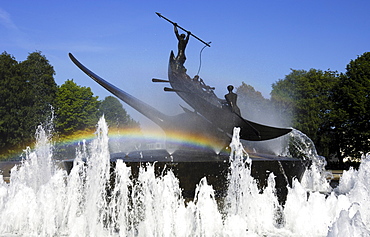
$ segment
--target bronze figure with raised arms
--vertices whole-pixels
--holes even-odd
[[[188,43],[191,33],[190,31],[187,31],[187,34],[185,38],[185,34],[179,34],[178,31],[177,27],[177,23],[174,23],[174,31],[176,36],[178,40],[178,53],[176,59],[177,60],[179,64],[183,65],[185,62],[186,58],[185,53],[185,49]]]

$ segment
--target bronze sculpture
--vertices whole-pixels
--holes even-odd
[[[179,63],[181,65],[183,65],[186,59],[185,53],[185,49],[189,40],[191,33],[192,32],[188,31],[186,36],[185,38],[185,34],[179,34],[178,32],[177,25],[178,24],[174,23],[174,31],[176,36],[178,40],[178,53],[176,59]]]
[[[234,87],[231,85],[230,84],[227,88],[229,92],[229,93],[225,95],[225,98],[231,108],[231,111],[241,116],[239,107],[237,105],[237,94],[233,93],[233,91]]]
[[[186,59],[184,51],[188,40],[180,38],[186,40],[179,45],[179,52],[176,58],[172,50],[169,60],[168,73],[168,80],[153,79],[153,82],[169,83],[171,88],[165,87],[164,90],[174,92],[188,104],[193,110],[181,106],[184,112],[174,116],[169,116],[111,84],[91,71],[79,62],[73,55],[69,54],[72,61],[84,72],[95,81],[127,104],[138,111],[161,127],[166,134],[175,131],[186,136],[191,135],[207,137],[210,141],[227,147],[230,143],[234,127],[241,127],[240,139],[254,141],[262,141],[277,138],[290,132],[292,128],[280,128],[259,124],[245,119],[241,116],[240,111],[236,104],[236,94],[232,92],[233,86],[228,88],[229,92],[224,99],[218,98],[214,92],[214,88],[207,85],[197,76],[193,78],[186,74],[186,69],[183,65]],[[146,162],[155,162],[156,166],[161,167],[159,171],[167,168],[173,170],[180,181],[180,185],[183,190],[183,194],[189,192],[191,197],[194,192],[195,186],[203,176],[211,179],[210,183],[219,191],[224,192],[226,183],[229,155],[226,149],[216,153],[214,148],[187,150],[181,147],[170,154],[166,149],[144,150],[134,151],[127,153],[119,153],[111,154],[111,162],[121,159],[134,170]],[[278,190],[282,195],[283,200],[292,177],[301,178],[308,162],[299,159],[256,153],[249,153],[249,157],[253,160],[252,175],[259,180],[260,187],[266,186],[268,171],[274,172]],[[209,46],[209,45],[192,34],[157,13],[161,17],[174,24],[175,29],[178,27],[199,40]],[[66,165],[73,165],[73,162],[65,162]],[[196,168],[197,172],[193,173]]]

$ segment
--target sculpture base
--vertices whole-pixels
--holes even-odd
[[[216,154],[214,151],[206,151],[178,150],[171,154],[164,150],[144,150],[127,153],[117,153],[111,154],[112,169],[118,159],[123,160],[127,166],[131,167],[132,178],[137,178],[139,173],[139,168],[149,163],[154,163],[156,176],[161,175],[168,170],[172,170],[174,174],[179,180],[180,187],[182,190],[184,199],[190,199],[194,198],[196,186],[204,176],[207,178],[207,182],[214,188],[216,197],[223,197],[227,191],[228,179],[227,181],[230,166],[229,159],[229,154],[225,153]],[[280,203],[284,204],[287,193],[287,187],[291,186],[293,178],[301,179],[310,162],[299,159],[252,153],[248,155],[252,161],[251,172],[252,177],[255,178],[260,189],[266,187],[269,174],[274,173],[276,185],[276,193]],[[73,168],[73,160],[63,161],[64,167],[68,172]]]

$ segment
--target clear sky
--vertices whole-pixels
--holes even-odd
[[[244,81],[268,98],[273,83],[289,74],[291,68],[308,70],[312,68],[324,70],[330,69],[345,73],[345,67],[351,60],[364,53],[370,51],[370,1],[366,0],[309,0],[197,1],[193,0],[181,1],[135,1],[121,0],[93,1],[41,0],[37,1],[23,0],[12,1],[0,0],[0,50],[14,56],[18,62],[25,60],[30,52],[40,51],[48,59],[56,72],[55,78],[58,85],[62,84],[68,79],[73,79],[78,85],[91,87],[94,94],[103,99],[110,94],[89,78],[70,61],[68,54],[70,52],[87,67],[116,86],[169,114],[181,112],[178,104],[184,105],[174,93],[163,92],[164,84],[153,84],[151,78],[167,78],[168,59],[171,50],[177,51],[177,41],[173,32],[173,26],[154,13],[159,12],[207,42],[211,41],[211,47],[203,50],[200,75],[208,85],[216,87],[216,93],[220,98],[227,92],[226,87],[229,83],[238,86]],[[200,51],[204,45],[192,37],[186,49],[188,74],[193,77],[198,71]],[[124,106],[131,116],[142,123],[147,123],[146,119],[124,104]]]

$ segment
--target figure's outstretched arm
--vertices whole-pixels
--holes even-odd
[[[172,24],[174,25],[174,31],[177,38],[178,40],[180,38],[177,27],[177,23]]]
[[[188,41],[190,37],[191,33],[192,32],[188,31],[187,32],[186,42],[188,42]]]

